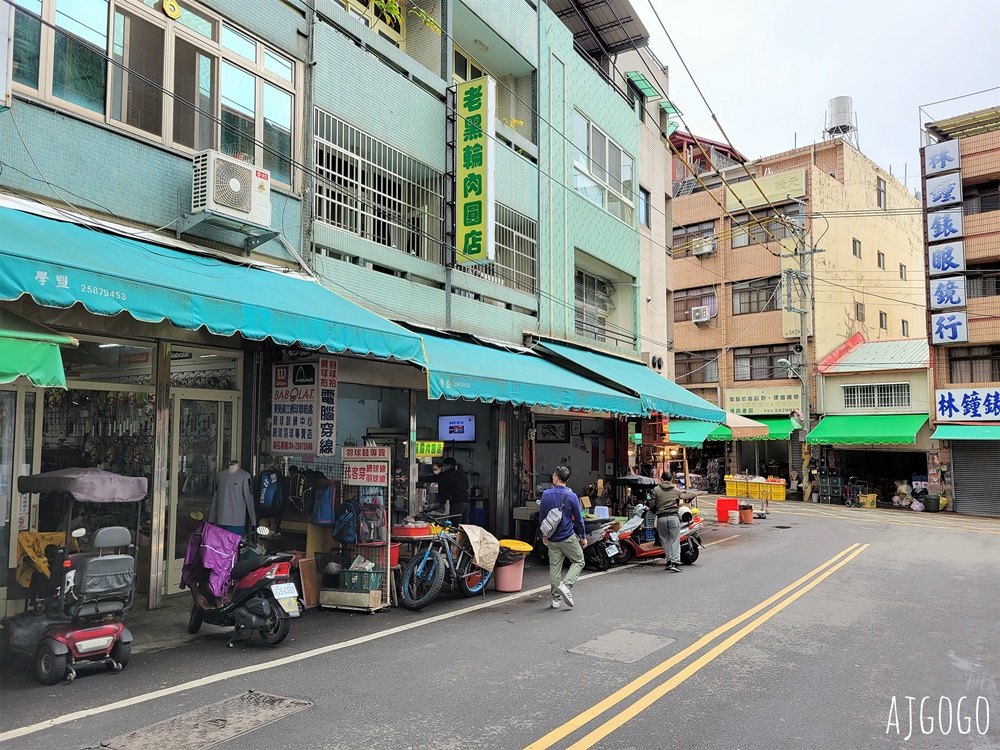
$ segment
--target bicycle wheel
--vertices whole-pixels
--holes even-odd
[[[457,570],[458,576],[459,589],[465,597],[470,597],[478,595],[484,591],[492,575],[492,573],[483,569],[472,563],[471,557],[471,553],[467,553],[466,562],[462,564],[462,570]]]
[[[405,608],[416,611],[421,610],[434,600],[440,592],[443,585],[445,574],[445,568],[440,552],[435,549],[431,549],[420,553],[411,560],[404,571],[401,590],[400,602]]]

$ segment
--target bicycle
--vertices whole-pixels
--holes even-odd
[[[400,599],[401,606],[418,612],[432,602],[439,594],[446,580],[457,585],[464,596],[471,597],[484,592],[492,574],[474,563],[474,555],[470,542],[464,537],[460,544],[458,531],[446,526],[433,539],[421,543],[416,553],[403,571]]]

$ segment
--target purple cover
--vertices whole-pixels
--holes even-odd
[[[204,521],[202,526],[190,536],[188,543],[181,575],[180,588],[190,588],[199,567],[204,567],[210,571],[209,588],[216,597],[223,597],[228,588],[229,578],[236,562],[241,536]]]
[[[63,491],[71,493],[77,501],[109,503],[134,502],[144,499],[147,492],[147,479],[143,477],[129,477],[94,468],[69,468],[28,476],[22,476],[18,478],[17,486],[20,493],[37,493]]]

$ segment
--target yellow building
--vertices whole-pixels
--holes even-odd
[[[783,475],[801,468],[801,435],[791,427],[789,411],[801,408],[801,377],[810,384],[811,424],[816,425],[815,363],[856,334],[872,341],[925,337],[924,262],[918,200],[907,192],[905,186],[843,139],[837,138],[746,163],[754,182],[742,166],[730,166],[721,173],[700,175],[708,190],[699,185],[688,195],[676,195],[673,201],[674,346],[676,381],[709,401],[754,418],[764,418],[771,428],[770,440],[730,444],[725,452],[730,472],[753,468]],[[795,251],[797,233],[817,251],[805,268],[812,280],[811,333],[806,353],[799,346],[799,315],[784,310],[790,288],[788,270],[798,269],[798,259],[787,257]]]

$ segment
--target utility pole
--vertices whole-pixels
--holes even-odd
[[[803,501],[810,502],[812,494],[812,484],[810,471],[811,453],[806,437],[811,429],[810,375],[809,350],[808,345],[810,317],[812,309],[812,285],[811,258],[815,254],[823,251],[814,247],[810,249],[806,242],[805,225],[790,221],[788,224],[795,227],[795,253],[791,256],[785,254],[781,257],[795,257],[798,262],[798,270],[790,269],[785,270],[785,310],[799,314],[799,333],[800,359],[795,371],[801,383],[801,399],[803,420],[800,481],[803,495]],[[806,202],[786,196],[804,208]],[[798,294],[793,296],[793,289],[798,289]]]

